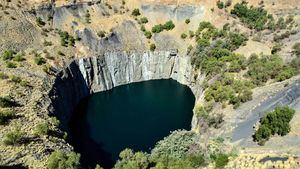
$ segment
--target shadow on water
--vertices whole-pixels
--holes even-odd
[[[85,112],[88,100],[88,98],[86,98],[82,100],[82,101],[78,106],[73,116],[69,125],[70,133],[70,135],[68,139],[71,144],[73,145],[76,152],[80,152],[81,156],[81,164],[85,167],[89,167],[93,168],[98,164],[103,167],[108,169],[113,167],[114,166],[114,162],[111,157],[110,153],[107,152],[102,148],[104,144],[95,142],[90,136],[89,130],[90,126],[86,123],[86,117],[84,112]]]

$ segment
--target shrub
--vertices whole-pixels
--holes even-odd
[[[147,17],[142,17],[140,20],[141,23],[144,24],[148,23],[148,21]]]
[[[0,112],[0,125],[3,125],[7,123],[7,122],[15,117],[15,112],[11,110],[3,110],[1,111]]]
[[[150,51],[155,51],[156,47],[156,45],[155,44],[151,44],[150,47]]]
[[[59,33],[61,40],[61,45],[66,47],[69,46],[74,46],[75,44],[75,38],[73,36],[69,35],[69,33],[65,31],[61,32],[63,31],[59,31]]]
[[[24,80],[23,79],[20,83],[21,86],[25,87],[29,87],[30,85],[28,81]]]
[[[276,43],[272,48],[271,52],[272,54],[276,54],[277,52],[281,51],[282,44]]]
[[[61,56],[65,56],[65,55],[62,51],[58,51],[57,54]]]
[[[277,134],[281,136],[283,136],[289,133],[291,128],[289,123],[292,119],[296,111],[286,106],[284,107],[276,107],[274,111],[266,113],[266,115],[260,120],[260,124],[259,128],[255,132],[253,136],[254,141],[258,142],[261,146],[262,145],[273,135]]]
[[[120,160],[118,160],[114,167],[116,169],[137,168],[141,169],[145,169],[149,168],[149,164],[150,164],[148,157],[149,155],[145,153],[141,152],[137,152],[135,153],[130,149],[126,149],[122,151],[119,156],[120,158]]]
[[[46,23],[43,21],[41,17],[37,17],[36,20],[36,21],[38,25],[39,27],[40,25],[40,27],[45,25]]]
[[[9,76],[2,72],[0,72],[0,79],[8,79],[9,77]]]
[[[49,157],[47,164],[48,168],[51,169],[61,169],[65,168],[72,169],[79,169],[80,167],[80,162],[79,164],[80,156],[80,155],[73,152],[67,153],[61,151],[61,150],[57,150],[53,152],[52,153]]]
[[[147,31],[146,30],[145,26],[143,25],[142,24],[140,30],[143,32]]]
[[[2,57],[3,60],[9,60],[13,59],[14,51],[10,50],[7,50],[3,52]]]
[[[6,134],[5,134],[4,138],[3,143],[7,145],[15,145],[20,143],[25,133],[21,132],[20,129],[16,128],[18,129],[16,129],[13,131],[9,132]]]
[[[224,2],[223,2],[219,0],[217,2],[217,6],[219,9],[223,9],[225,5]]]
[[[18,83],[20,83],[22,80],[20,77],[13,75],[10,77],[11,82]]]
[[[248,27],[252,29],[261,30],[265,29],[265,24],[266,24],[268,19],[267,15],[268,15],[267,11],[262,8],[259,8],[251,6],[249,9],[246,2],[241,2],[243,3],[237,3],[231,11],[231,14],[234,14],[240,18],[241,22],[245,23]]]
[[[162,32],[164,28],[163,29],[163,25],[159,24],[157,26],[156,24],[153,28],[152,26],[152,31],[151,29],[152,33],[158,33]]]
[[[227,164],[229,161],[229,156],[225,154],[218,154],[216,158],[215,163],[216,168],[224,168]]]
[[[96,169],[103,169],[98,163],[95,168]]]
[[[166,137],[162,140],[158,142],[152,150],[151,152],[151,156],[156,159],[162,157],[169,157],[177,159],[183,158],[186,154],[189,149],[189,148],[195,141],[195,136],[196,136],[194,132],[182,130],[177,130],[179,131],[173,131],[170,135]]]
[[[39,55],[38,55],[34,58],[34,62],[38,65],[42,65],[46,63],[46,60],[44,58]]]
[[[11,107],[15,106],[16,104],[16,103],[12,98],[8,97],[0,97],[0,107],[4,108]]]
[[[106,33],[105,31],[100,31],[98,33],[97,31],[97,35],[101,38],[104,38]]]
[[[145,31],[144,34],[147,39],[151,39],[152,35],[150,31]]]
[[[278,81],[283,81],[287,79],[289,79],[295,75],[296,75],[296,70],[294,68],[287,66],[285,67],[283,67],[280,72],[276,75],[275,79]]]
[[[13,62],[7,61],[6,63],[6,67],[9,68],[16,68],[18,66]]]
[[[187,34],[183,33],[182,32],[181,37],[182,39],[186,39],[187,38]]]
[[[164,29],[168,31],[171,30],[175,28],[175,26],[172,20],[167,21],[163,26],[163,30]]]
[[[285,66],[282,59],[279,56],[275,55],[268,56],[262,55],[259,59],[258,56],[253,55],[248,60],[249,64],[248,68],[249,68],[246,74],[246,76],[250,78],[254,84],[259,85],[261,85],[271,79],[275,79],[279,80],[279,81],[283,79],[292,77],[296,73],[293,69],[288,66]]]
[[[48,134],[50,130],[49,125],[46,121],[45,123],[41,123],[36,126],[35,131],[34,130],[35,135],[42,136],[43,135],[47,135]]]
[[[190,19],[186,19],[185,22],[187,24],[191,23],[190,22]]]
[[[298,57],[300,57],[300,43],[297,43],[293,45],[293,53]]]
[[[25,60],[27,60],[20,54],[18,54],[14,56],[13,61],[21,62]]]
[[[91,23],[91,17],[90,19],[91,14],[90,16],[89,10],[87,10],[85,15],[85,19],[86,23],[89,23],[87,24]]]
[[[133,16],[137,16],[141,15],[140,12],[140,10],[136,8],[136,9],[133,10],[132,13]]]

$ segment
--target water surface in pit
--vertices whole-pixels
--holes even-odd
[[[136,151],[144,151],[149,152],[154,146],[156,142],[169,135],[170,131],[181,129],[190,129],[192,115],[192,111],[195,102],[195,98],[190,88],[173,80],[153,80],[120,86],[108,91],[96,93],[82,101],[77,108],[74,116],[70,124],[70,140],[76,151],[80,153],[82,158],[81,162],[86,166],[94,167],[97,163],[106,168],[111,168],[118,158],[119,153],[126,148],[130,148]]]

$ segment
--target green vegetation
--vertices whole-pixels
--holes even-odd
[[[261,85],[271,79],[276,79],[276,81],[282,81],[290,78],[296,74],[296,73],[295,69],[288,65],[285,65],[282,59],[277,55],[272,55],[268,56],[264,55],[260,56],[254,54],[252,55],[251,55],[248,61],[249,69],[247,72],[246,77],[249,77],[255,85]]]
[[[210,113],[212,108],[212,105],[208,105],[206,106],[197,106],[195,109],[195,114],[196,114],[198,118],[200,118],[204,120],[208,126],[209,127],[219,128],[221,123],[224,121],[223,118],[223,114],[214,114]]]
[[[10,77],[8,75],[2,72],[0,72],[0,79],[8,79]]]
[[[152,33],[159,33],[163,31],[163,30],[167,30],[167,31],[171,30],[175,28],[175,26],[173,22],[174,21],[169,20],[171,21],[167,21],[164,25],[160,24],[156,25],[153,27],[152,28]]]
[[[196,136],[194,132],[181,130],[177,130],[179,131],[173,131],[170,135],[166,137],[162,140],[158,142],[151,152],[151,155],[156,158],[165,157],[169,157],[177,159],[183,158],[187,152],[189,148],[194,142]]]
[[[217,6],[219,9],[223,9],[225,6],[224,2],[223,2],[219,0],[217,2]]]
[[[287,107],[276,107],[274,111],[266,113],[266,114],[260,121],[260,125],[258,129],[254,134],[253,137],[254,141],[258,142],[259,145],[264,145],[266,141],[268,141],[271,136],[277,134],[281,136],[285,136],[286,135],[290,132],[290,128],[291,128],[289,123],[292,119],[296,111],[292,109],[286,106]]]
[[[155,44],[151,44],[150,47],[150,51],[155,51],[156,47],[156,45]]]
[[[53,151],[49,158],[47,164],[49,169],[79,169],[80,167],[79,158],[80,160],[80,155],[73,152],[67,153],[60,150]]]
[[[17,66],[14,62],[8,61],[6,63],[6,67],[9,68],[16,68]]]
[[[237,3],[231,11],[231,14],[233,14],[240,18],[241,22],[245,23],[249,28],[258,30],[259,31],[266,29],[274,30],[279,29],[286,29],[288,25],[291,29],[293,26],[294,21],[292,16],[287,17],[286,21],[281,16],[276,22],[272,14],[268,14],[266,10],[261,7],[254,7],[252,6],[248,7],[247,3],[248,2],[244,1],[240,3]]]
[[[3,143],[7,145],[15,145],[20,144],[23,137],[24,137],[25,133],[21,132],[19,128],[17,128],[13,131],[9,132],[8,133],[4,135],[4,138]]]
[[[246,24],[249,28],[258,30],[262,30],[265,29],[265,24],[267,23],[268,19],[268,15],[267,11],[262,8],[259,8],[251,6],[249,9],[245,1],[241,3],[237,3],[234,7],[234,8],[231,12],[231,14],[234,14],[238,16],[242,22]]]
[[[234,105],[234,108],[238,107],[240,104],[250,100],[252,100],[252,92],[251,90],[253,87],[252,83],[248,81],[237,80],[235,79],[231,76],[227,74],[224,74],[220,79],[209,86],[205,93],[205,98],[207,101],[224,102],[229,102],[229,103]]]
[[[145,31],[144,34],[147,39],[151,39],[152,35],[150,31]]]
[[[1,110],[0,113],[0,125],[8,124],[7,123],[7,122],[15,117],[15,112],[11,110]]]
[[[36,20],[36,24],[37,22],[38,26],[42,27],[43,26],[46,24],[42,19],[41,17],[37,17]]]
[[[100,31],[98,32],[97,33],[98,37],[103,38],[105,37],[106,32],[104,31]]]
[[[144,24],[148,23],[148,21],[147,17],[143,17],[140,19],[140,23]]]
[[[181,37],[182,39],[186,39],[187,38],[187,34],[183,33],[182,32]]]
[[[10,97],[6,96],[8,97],[0,97],[0,107],[5,108],[12,107],[16,106],[16,102]]]
[[[65,31],[59,31],[59,34],[61,38],[61,45],[66,47],[69,46],[74,46],[75,44],[75,40],[73,36],[69,35],[69,33]]]
[[[294,54],[298,57],[300,57],[300,43],[297,43],[293,45],[293,54]]]
[[[120,158],[120,160],[118,160],[114,167],[116,169],[133,169],[137,168],[142,169],[147,169],[149,164],[150,164],[148,157],[149,155],[145,153],[141,152],[137,152],[135,153],[130,149],[126,149],[122,151],[119,156]]]
[[[163,30],[164,29],[168,31],[171,30],[175,28],[175,26],[172,20],[167,21],[163,26]]]
[[[133,10],[132,13],[133,16],[137,16],[141,15],[140,10],[137,8]]]
[[[14,51],[10,50],[5,50],[2,55],[2,59],[5,60],[9,60],[13,59]]]
[[[95,168],[96,169],[103,169],[98,163]]]
[[[185,22],[187,24],[191,23],[190,22],[190,19],[186,19]]]
[[[215,166],[216,168],[220,168],[221,169],[225,167],[229,161],[229,155],[225,154],[218,154],[215,158]]]
[[[46,59],[45,59],[39,55],[36,55],[34,59],[34,62],[38,65],[42,65],[46,63]]]
[[[89,12],[89,10],[87,10],[85,15],[85,19],[86,23],[89,23],[87,24],[91,23],[91,17],[90,19],[91,16]]]
[[[14,56],[13,61],[20,62],[25,61],[23,60],[27,60],[20,54],[18,54]]]
[[[152,27],[152,31],[151,29],[152,33],[159,33],[163,31],[164,29],[162,24],[157,24],[159,25],[154,25],[156,26]]]
[[[36,126],[35,131],[34,130],[35,135],[41,136],[44,135],[48,135],[48,134],[50,130],[49,125],[46,121],[45,123],[41,123]]]

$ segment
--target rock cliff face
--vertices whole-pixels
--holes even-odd
[[[121,85],[137,82],[158,79],[172,79],[176,80],[180,83],[189,86],[197,98],[201,97],[202,91],[200,85],[203,80],[203,76],[195,76],[195,74],[190,63],[190,57],[186,56],[179,56],[175,54],[171,54],[170,52],[155,52],[135,53],[129,54],[125,52],[112,52],[103,54],[105,55],[78,59],[71,62],[56,78],[50,94],[53,103],[50,111],[60,118],[62,122],[66,125],[70,118],[73,111],[76,107],[79,101],[93,93],[98,92],[105,91]],[[192,124],[192,129],[196,125],[196,121],[194,117]]]

